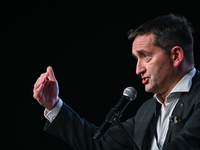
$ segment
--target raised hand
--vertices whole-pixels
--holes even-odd
[[[59,99],[59,95],[58,97],[59,92],[59,88],[58,83],[55,77],[52,67],[48,66],[46,72],[42,74],[41,74],[34,85],[33,93],[33,97],[40,103],[40,105],[44,106],[47,110],[51,110],[57,103]]]

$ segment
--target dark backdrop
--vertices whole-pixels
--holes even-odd
[[[139,93],[137,99],[132,102],[124,112],[121,120],[124,121],[134,115],[141,104],[153,95],[145,92],[139,76],[135,76],[135,61],[132,57],[131,52],[131,42],[127,38],[127,33],[130,29],[138,27],[142,23],[158,16],[173,13],[186,16],[192,23],[194,29],[196,68],[200,68],[200,63],[198,59],[198,43],[200,40],[199,17],[200,17],[198,4],[191,1],[172,1],[142,1],[138,2],[133,0],[115,1],[92,1],[88,2],[82,1],[69,1],[65,0],[55,1],[51,0],[45,1],[30,0],[26,1],[8,1],[2,5],[2,26],[1,30],[2,34],[1,55],[1,111],[1,138],[3,149],[73,149],[65,143],[53,137],[42,131],[45,121],[43,114],[44,108],[37,103],[32,96],[32,91],[34,83],[41,73],[45,72],[47,66],[51,65],[54,69],[55,74],[60,86],[60,97],[80,115],[96,125],[100,125],[110,108],[114,106],[121,96],[124,89],[129,86],[135,87]]]

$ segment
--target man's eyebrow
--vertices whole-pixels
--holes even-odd
[[[139,50],[138,49],[137,53],[143,54],[148,52],[143,49]]]
[[[142,50],[138,50],[137,53],[140,54],[145,54],[150,55],[152,53],[147,51],[148,50],[140,49]]]
[[[135,51],[139,54],[143,54],[147,52],[146,51],[142,49],[140,50]],[[137,59],[137,58],[132,52],[132,56]]]

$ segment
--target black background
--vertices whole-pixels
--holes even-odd
[[[124,121],[134,115],[141,104],[153,95],[150,93],[145,93],[140,77],[135,74],[135,61],[132,57],[131,52],[131,42],[127,38],[127,33],[130,29],[135,28],[147,20],[163,15],[172,13],[186,16],[194,28],[196,68],[200,68],[200,63],[198,59],[198,43],[200,39],[199,19],[200,17],[198,0],[196,3],[192,1],[140,1],[129,0],[119,1],[69,1],[65,0],[55,1],[51,0],[45,1],[31,0],[25,1],[7,1],[2,4],[2,23],[1,34],[2,38],[1,51],[1,103],[1,138],[3,149],[74,149],[61,141],[42,131],[45,121],[43,114],[44,108],[37,103],[32,96],[32,91],[34,83],[41,73],[45,72],[47,66],[51,65],[53,68],[60,87],[60,97],[80,115],[96,125],[100,125],[110,108],[114,106],[121,96],[124,89],[129,86],[135,87],[139,93],[137,99],[132,102],[124,112],[121,120]]]

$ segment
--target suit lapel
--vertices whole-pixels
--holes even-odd
[[[137,143],[140,145],[145,145],[145,142],[144,143],[143,140],[145,141],[146,138],[146,132],[150,132],[146,130],[148,130],[152,128],[150,127],[149,129],[149,125],[151,126],[152,117],[153,119],[154,117],[154,113],[156,106],[156,101],[153,97],[151,100],[150,98],[150,102],[147,106],[146,104],[147,107],[142,107],[142,109],[138,110],[143,112],[141,113],[139,112],[138,114],[147,114],[145,115],[137,115],[136,118],[137,123],[136,121],[136,123],[134,137],[135,138]],[[151,142],[149,139],[147,140]]]
[[[188,94],[189,93],[183,93],[180,98],[174,109],[174,111],[173,111],[171,116],[175,116],[180,118],[184,117],[181,115],[183,115],[184,109],[185,100],[187,100]],[[165,144],[169,142],[170,142],[171,138],[175,136],[180,130],[182,127],[182,126],[173,125],[169,123],[169,127],[166,138],[165,143]],[[179,125],[181,125],[180,122]]]

